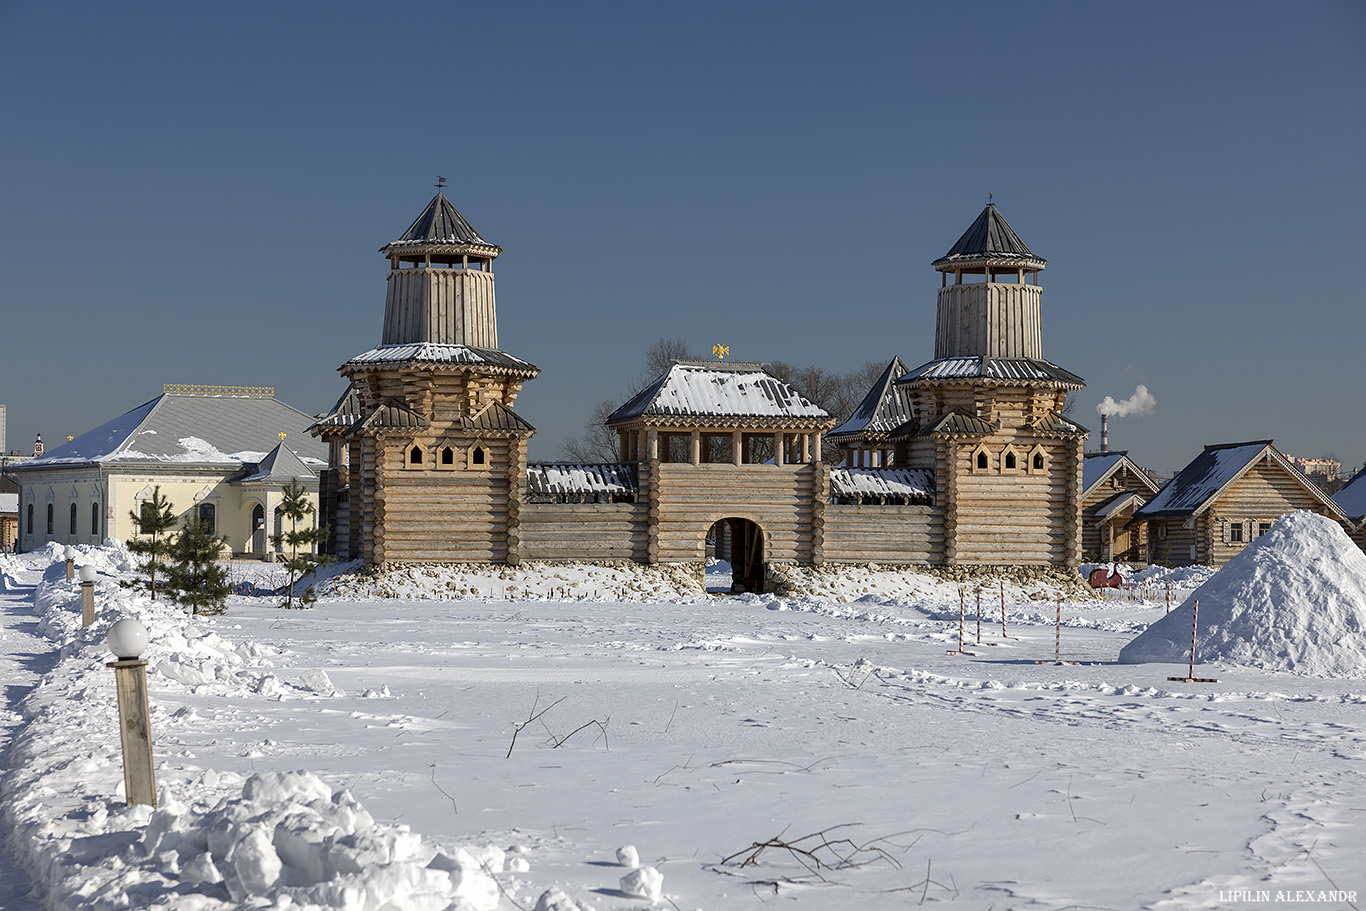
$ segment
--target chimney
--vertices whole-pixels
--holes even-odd
[[[1108,453],[1108,414],[1102,414],[1101,441],[1101,453]]]

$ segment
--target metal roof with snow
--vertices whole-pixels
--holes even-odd
[[[503,249],[485,240],[460,213],[443,193],[439,191],[399,239],[384,246],[380,251],[390,256],[435,247],[448,251],[457,248],[482,255],[497,256]]]
[[[1085,380],[1047,360],[1028,358],[1009,359],[980,356],[957,356],[932,361],[915,368],[896,380],[897,384],[921,384],[950,383],[962,380],[991,380],[1000,385],[1025,385],[1047,383],[1066,388],[1084,388]]]
[[[1102,483],[1122,467],[1139,477],[1145,486],[1154,493],[1159,489],[1159,485],[1129,457],[1127,451],[1111,451],[1102,453],[1087,453],[1083,461],[1082,499],[1086,498],[1097,484]]]
[[[840,467],[830,469],[831,494],[835,497],[851,497],[904,498],[916,501],[928,501],[933,499],[933,472],[925,469]]]
[[[315,419],[269,395],[165,393],[35,458],[10,467],[10,472],[67,465],[126,462],[228,465],[257,463],[280,443],[279,433],[284,432],[303,460],[325,465],[328,447],[305,432]]]
[[[1347,518],[1341,507],[1328,497],[1273,446],[1271,440],[1227,444],[1209,445],[1135,514],[1135,518],[1144,520],[1198,516],[1208,510],[1218,497],[1262,459],[1279,467],[1337,516]]]
[[[1009,261],[1020,261],[1020,265],[1043,267],[1047,262],[1033,253],[1010,226],[994,205],[989,203],[944,257],[935,260],[933,264],[936,268],[951,267],[961,264]]]
[[[1366,519],[1366,467],[1364,467],[1336,492],[1331,497],[1334,502],[1355,522],[1359,523]]]
[[[257,471],[250,475],[233,481],[238,484],[255,484],[284,485],[293,481],[306,482],[316,482],[316,473],[303,462],[294,451],[282,441],[257,464]]]
[[[854,412],[840,425],[826,434],[831,438],[864,436],[869,437],[884,436],[913,418],[908,388],[895,385],[895,380],[908,372],[899,358],[894,357]]]
[[[527,493],[533,497],[595,497],[624,498],[634,496],[638,489],[637,466],[633,463],[529,463],[527,469]]]
[[[344,374],[372,369],[388,369],[398,364],[432,367],[477,367],[483,370],[518,375],[534,376],[539,373],[539,368],[525,361],[496,349],[478,348],[468,346],[422,342],[378,346],[351,358],[339,370]]]
[[[784,422],[815,426],[829,422],[829,414],[805,398],[787,383],[768,374],[759,364],[679,361],[610,415],[605,423],[612,425],[639,419],[676,418],[688,421],[743,418],[763,424]]]

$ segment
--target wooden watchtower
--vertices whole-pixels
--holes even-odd
[[[381,344],[348,360],[339,370],[351,387],[332,413],[314,425],[313,431],[332,443],[329,469],[322,497],[331,513],[325,519],[343,524],[334,537],[343,555],[373,564],[389,561],[518,562],[520,558],[520,509],[526,485],[526,442],[535,429],[511,410],[522,383],[538,374],[538,368],[498,349],[493,263],[503,249],[484,240],[440,191],[401,237],[379,249],[390,262]]]
[[[899,377],[896,385],[910,390],[914,419],[894,433],[896,464],[934,469],[937,508],[943,516],[944,563],[1077,565],[1080,561],[1080,508],[1083,442],[1088,431],[1061,413],[1069,391],[1084,388],[1085,381],[1044,358],[1038,277],[1048,263],[1029,249],[991,203],[944,256],[931,263],[942,275],[937,304],[935,359]]]

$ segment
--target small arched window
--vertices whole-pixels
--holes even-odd
[[[98,502],[91,502],[91,535],[98,537],[100,534],[100,510]]]
[[[201,503],[198,507],[198,519],[200,523],[206,526],[209,534],[216,534],[216,509],[214,504],[210,503]]]
[[[422,464],[423,460],[423,454],[420,446],[414,445],[409,452],[409,456],[408,458],[409,464],[416,465]]]
[[[32,503],[29,503],[27,509],[27,522],[26,524],[27,534],[31,535],[35,532],[33,528],[34,522],[34,508]]]
[[[1015,470],[1017,467],[1017,459],[1014,452],[1007,452],[1005,455],[1005,468],[1009,470]]]
[[[472,451],[471,462],[475,465],[485,465],[487,460],[485,450],[481,447],[477,447]]]
[[[46,534],[50,536],[54,534],[54,505],[48,502],[47,506],[46,529]]]
[[[77,535],[77,504],[73,502],[70,504],[69,513],[69,535]]]
[[[1036,470],[1042,470],[1044,467],[1044,456],[1040,453],[1035,453],[1033,457],[1033,468]]]
[[[976,458],[976,467],[981,470],[989,469],[989,456],[984,452],[978,452]]]
[[[443,465],[454,465],[454,450],[448,446],[441,449],[440,462]]]

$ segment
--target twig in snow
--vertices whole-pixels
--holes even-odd
[[[555,738],[552,733],[552,748],[558,748],[576,733],[592,726],[597,725],[601,731],[604,742],[605,749],[610,751],[610,747],[607,743],[607,725],[610,721],[610,714],[603,721],[591,720],[575,729],[568,734],[561,738]]]
[[[537,713],[536,708],[539,701],[539,689],[527,720],[523,722],[515,724],[513,736],[507,753],[505,758],[510,758],[514,747],[517,736],[523,729],[532,723],[540,719],[544,714],[557,705],[567,697],[561,697]]]
[[[677,711],[679,703],[677,699],[663,733],[668,733]]]
[[[431,779],[433,784],[442,795],[451,802],[454,814],[458,815],[458,809],[455,798],[444,790],[437,782],[435,778],[436,764],[434,761],[431,766]]]

